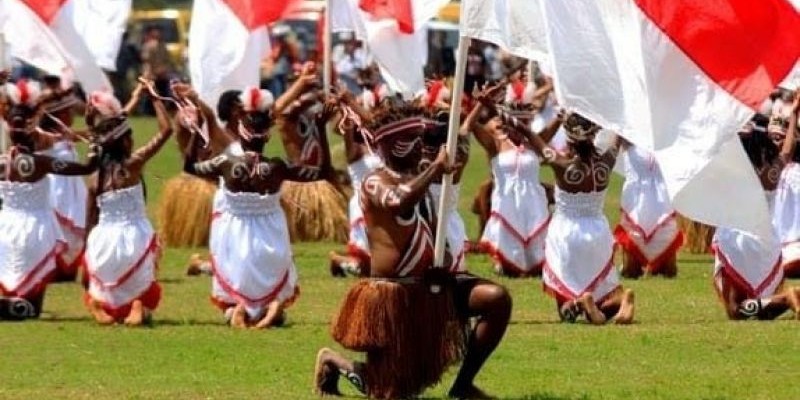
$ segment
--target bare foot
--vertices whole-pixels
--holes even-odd
[[[314,378],[314,393],[321,396],[341,396],[341,393],[338,388],[339,373],[334,364],[330,362],[332,350],[327,348],[323,348],[318,351],[315,367]]]
[[[791,288],[788,297],[788,301],[791,309],[794,313],[795,320],[800,320],[800,288]]]
[[[620,308],[614,319],[615,324],[631,324],[633,320],[635,308],[634,300],[635,300],[633,291],[630,289],[625,289],[620,306]]]
[[[94,300],[90,300],[88,306],[90,312],[95,319],[98,324],[103,325],[111,325],[115,323],[115,319],[104,311],[101,305],[98,301]]]
[[[603,325],[606,321],[606,317],[600,310],[595,303],[593,298],[591,294],[585,293],[576,300],[577,303],[586,314],[587,318],[591,324],[598,325]]]
[[[200,267],[203,261],[198,253],[195,253],[190,256],[189,263],[187,269],[186,274],[190,276],[196,276],[201,275],[202,271]]]
[[[235,328],[247,328],[246,315],[246,311],[242,305],[238,305],[234,308],[230,323],[231,326]]]
[[[498,399],[495,397],[487,394],[472,384],[468,386],[463,388],[457,387],[452,387],[448,394],[448,397],[456,399],[464,400],[481,399]]]
[[[265,315],[253,328],[260,329],[264,329],[269,328],[273,326],[277,318],[281,313],[281,309],[279,301],[273,301],[267,305],[267,309]]]
[[[134,300],[131,305],[131,309],[128,315],[124,321],[125,325],[132,326],[141,326],[144,320],[144,315],[145,313],[144,308],[140,300]]]
[[[330,272],[333,277],[346,277],[346,274],[344,270],[341,266],[342,260],[343,257],[334,251],[329,251],[330,267]]]

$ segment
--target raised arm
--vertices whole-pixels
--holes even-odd
[[[441,178],[443,173],[453,173],[457,166],[447,162],[447,154],[443,146],[436,158],[423,172],[407,182],[400,184],[396,184],[389,182],[378,173],[371,174],[363,182],[362,191],[370,205],[375,208],[385,210],[396,215],[406,212],[414,207],[426,194],[431,183]]]
[[[296,100],[317,80],[316,69],[313,63],[307,63],[303,68],[299,77],[293,83],[286,92],[276,99],[273,108],[274,115],[279,115],[282,113]]]
[[[484,107],[479,101],[466,117],[459,130],[459,135],[468,136],[471,132],[477,141],[485,150],[490,158],[495,156],[498,151],[493,135],[484,125],[478,122],[478,118]]]
[[[789,117],[787,131],[781,151],[781,159],[787,164],[793,157],[796,146],[796,136],[798,117],[798,112],[800,112],[800,90],[796,90],[795,93],[790,115]]]
[[[143,84],[139,82],[133,91],[129,100],[124,107],[123,110],[127,115],[131,114],[137,106],[139,104],[142,92],[145,88]]]
[[[544,128],[538,135],[544,143],[550,143],[553,138],[558,131],[562,124],[564,119],[565,112],[564,110],[560,110],[556,117],[547,124]]]
[[[68,161],[61,160],[44,155],[36,154],[35,157],[36,168],[53,174],[60,175],[74,176],[79,175],[87,175],[97,170],[100,160],[100,151],[98,146],[93,145],[87,155],[87,159],[84,164]]]
[[[169,139],[173,132],[166,110],[162,101],[156,94],[151,82],[149,80],[146,85],[155,109],[159,127],[159,132],[144,146],[136,150],[131,159],[131,163],[141,165],[145,163],[157,153]]]

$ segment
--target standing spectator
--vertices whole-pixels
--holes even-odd
[[[161,28],[154,26],[150,26],[146,31],[144,37],[141,50],[142,74],[145,78],[153,81],[158,95],[163,96],[169,96],[169,82],[174,73],[174,67],[170,55],[162,38]],[[151,100],[147,100],[145,104],[145,112],[149,115],[155,115],[155,111]]]
[[[140,76],[139,71],[141,60],[140,52],[137,45],[129,41],[129,33],[127,30],[123,35],[120,49],[115,62],[115,71],[109,73],[110,80],[115,91],[114,93],[117,98],[124,102],[130,97],[132,77]]]
[[[359,41],[357,41],[352,33],[346,33],[341,37],[344,41],[342,45],[338,45],[333,51],[332,60],[335,66],[335,71],[338,77],[351,93],[360,93],[360,88],[358,82],[359,71],[367,68],[370,64],[370,60],[368,55]]]
[[[293,69],[293,64],[299,61],[297,46],[288,39],[289,27],[284,25],[279,25],[272,30],[273,40],[271,47],[271,52],[262,63],[263,74],[261,86],[267,89],[275,96],[279,96],[286,91],[289,77]]]
[[[482,50],[483,46],[481,42],[473,41],[473,45],[471,45],[468,51],[464,91],[470,93],[476,89],[480,90],[486,81],[487,64],[485,56]]]

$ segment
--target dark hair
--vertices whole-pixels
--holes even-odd
[[[751,162],[756,168],[760,168],[766,163],[771,163],[779,156],[779,150],[776,144],[764,133],[754,131],[750,134],[740,136],[742,144]]]
[[[217,106],[217,114],[220,120],[227,123],[232,116],[233,111],[236,106],[241,106],[241,102],[239,96],[241,95],[241,91],[237,90],[230,90],[223,92],[218,101]]]
[[[120,138],[106,142],[104,136],[121,124],[125,122],[126,118],[124,115],[117,117],[106,119],[97,124],[93,130],[102,145],[104,154],[109,160],[119,162],[123,161],[130,156],[130,149],[126,144],[124,138],[130,138],[132,134],[132,130],[129,127]]]
[[[45,75],[42,80],[44,84],[48,87],[53,87],[58,88],[61,84],[61,79],[59,76],[55,75]]]

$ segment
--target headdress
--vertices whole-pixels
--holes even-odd
[[[565,130],[569,139],[573,141],[579,141],[592,140],[597,132],[600,131],[601,127],[577,113],[573,112],[568,114],[563,124]]]
[[[440,102],[448,102],[452,96],[450,91],[442,80],[434,80],[428,86],[419,96],[424,106],[431,107]]]
[[[42,93],[40,82],[34,81],[20,80],[15,83],[5,83],[5,91],[10,101],[13,105],[25,105],[32,108],[35,107]]]
[[[274,96],[270,91],[261,89],[254,87],[248,87],[243,90],[239,96],[242,105],[245,112],[267,112],[274,102]]]
[[[533,97],[536,89],[533,83],[529,81],[515,81],[507,85],[505,97],[503,106],[510,115],[519,118],[531,118],[534,110]]]
[[[118,117],[122,115],[123,111],[121,104],[112,93],[104,91],[93,91],[89,97],[89,104],[98,112],[101,117],[101,120]]]

